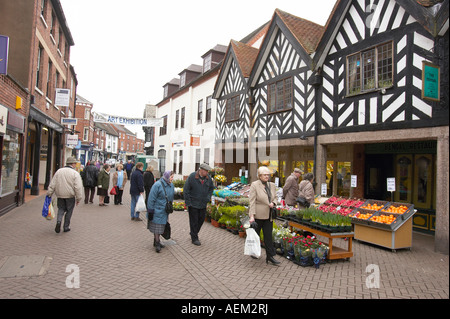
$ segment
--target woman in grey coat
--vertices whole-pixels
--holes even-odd
[[[166,171],[161,179],[152,186],[147,204],[148,218],[151,222],[149,224],[149,231],[154,234],[154,245],[155,249],[158,254],[163,246],[160,242],[160,235],[163,234],[165,226],[168,221],[168,215],[165,210],[166,205],[166,201],[173,202],[174,196],[174,187],[172,183],[174,173],[171,171]]]

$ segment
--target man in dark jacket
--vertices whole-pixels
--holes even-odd
[[[131,220],[138,221],[142,220],[139,217],[139,212],[135,212],[136,205],[138,201],[140,195],[144,195],[144,189],[143,168],[144,164],[141,162],[136,163],[136,168],[131,175],[130,180],[131,207]]]
[[[197,246],[201,244],[198,238],[198,234],[204,222],[206,213],[206,207],[210,200],[214,189],[214,184],[207,172],[212,169],[206,163],[202,163],[198,171],[191,173],[185,183],[183,190],[185,203],[188,208],[189,214],[190,232],[192,243]]]
[[[93,203],[93,199],[95,194],[95,188],[97,184],[97,180],[99,171],[96,166],[95,166],[93,161],[88,161],[87,165],[81,173],[81,177],[82,177],[85,194],[85,204],[88,204],[88,199],[90,203]]]

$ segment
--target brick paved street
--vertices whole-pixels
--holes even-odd
[[[146,221],[130,221],[128,189],[124,191],[124,206],[99,207],[97,196],[93,204],[81,204],[75,208],[70,232],[57,234],[54,230],[56,221],[47,221],[40,215],[45,193],[8,213],[0,218],[0,299],[57,299],[61,298],[106,299],[145,299],[149,298],[176,299],[383,299],[449,299],[449,261],[448,256],[433,252],[433,237],[414,233],[412,249],[395,252],[355,241],[353,247],[354,257],[347,261],[335,261],[320,266],[319,270],[311,267],[303,268],[279,256],[282,263],[280,267],[266,265],[264,259],[255,260],[243,255],[244,239],[205,222],[200,234],[201,246],[195,246],[190,242],[187,212],[175,212],[170,216],[173,238],[158,255],[153,248],[153,236],[146,228]],[[41,256],[43,262],[39,274],[16,277],[1,276],[2,266],[15,256]],[[371,264],[379,265],[380,272],[380,288],[366,288],[366,267]],[[80,288],[66,288],[66,280],[72,273],[70,264],[79,268]],[[347,242],[340,242],[344,248]]]

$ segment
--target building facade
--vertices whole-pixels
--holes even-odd
[[[48,185],[52,175],[64,162],[67,155],[71,150],[65,146],[66,132],[67,128],[60,123],[62,118],[73,117],[75,101],[77,81],[74,69],[70,62],[70,47],[74,45],[73,39],[69,29],[59,0],[39,0],[31,1],[21,0],[13,2],[2,0],[0,4],[2,15],[0,22],[0,34],[9,37],[8,77],[14,81],[18,87],[23,88],[28,98],[22,97],[22,109],[26,111],[26,122],[23,130],[19,128],[17,133],[24,135],[23,141],[15,140],[21,147],[20,151],[23,156],[23,166],[21,170],[24,176],[20,176],[17,185],[18,190],[30,191],[32,195],[39,195],[39,184],[44,184],[45,189]],[[59,103],[56,99],[59,89],[68,89],[65,103]],[[28,175],[30,179],[31,190],[25,187],[23,182]],[[20,203],[20,194],[18,196],[15,202]],[[19,118],[12,120],[19,125]],[[19,16],[21,23],[16,23]]]
[[[295,167],[315,174],[316,193],[319,194],[322,184],[326,184],[329,194],[412,203],[417,210],[413,221],[414,229],[436,235],[436,250],[448,253],[448,1],[371,1],[337,1],[325,27],[279,10],[275,11],[250,73],[246,87],[241,75],[236,77],[236,70],[242,70],[236,58],[229,68],[222,68],[214,95],[218,100],[218,115],[225,114],[225,120],[218,116],[216,144],[243,142],[253,180],[258,165],[269,165],[281,186]],[[440,67],[440,95],[431,100],[423,97],[424,74],[425,66]],[[388,192],[386,186],[388,177],[395,177],[396,191]],[[350,176],[356,176],[356,187],[351,187]],[[228,144],[236,151],[238,147]]]

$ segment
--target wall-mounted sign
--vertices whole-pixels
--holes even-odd
[[[190,146],[200,146],[200,137],[197,137],[191,136],[190,141]]]
[[[422,61],[422,99],[426,99],[434,101],[440,101],[440,67],[425,61]]]
[[[61,118],[61,124],[66,125],[77,125],[77,118]]]
[[[4,36],[0,35],[0,74],[7,74],[8,59],[9,41],[9,37]]]
[[[56,90],[55,105],[59,106],[68,107],[69,107],[70,103],[70,89],[58,88]]]

